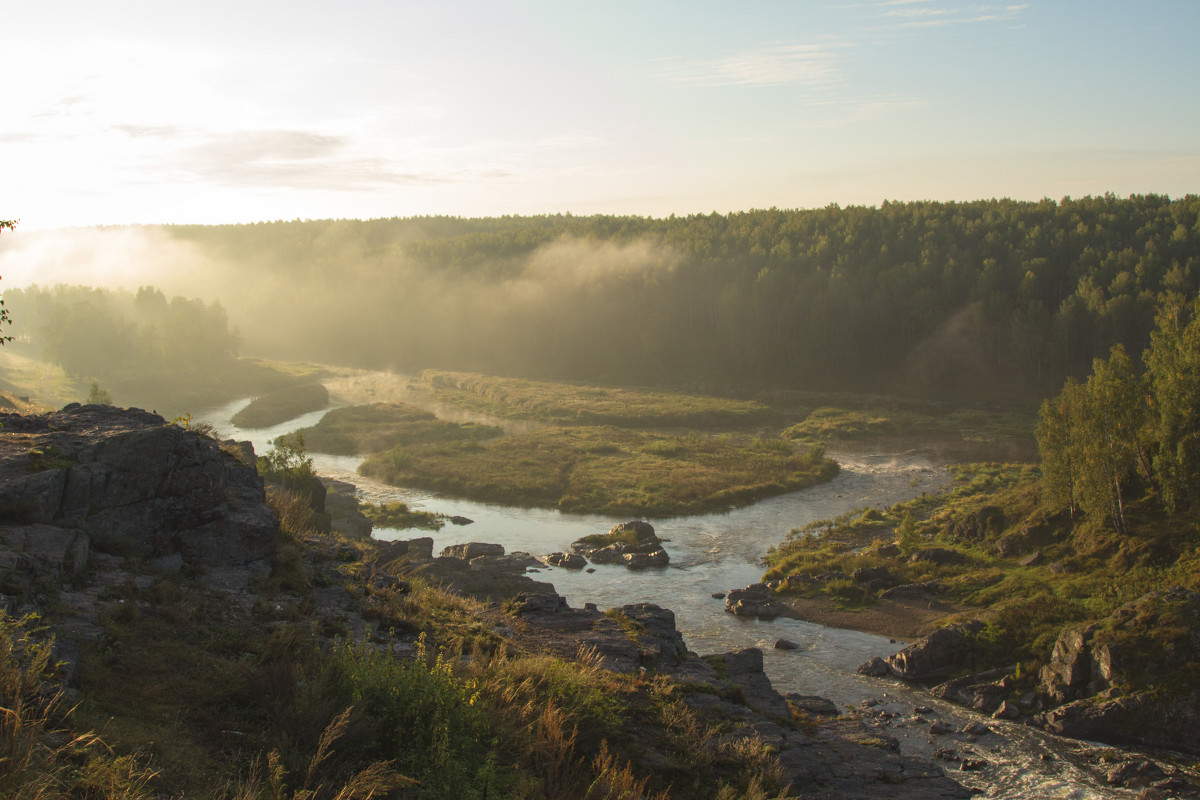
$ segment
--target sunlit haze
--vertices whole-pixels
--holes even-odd
[[[1188,194],[1200,188],[1199,4],[1194,2],[1034,2],[1011,4],[917,0],[874,2],[448,2],[214,2],[189,4],[123,1],[11,3],[0,27],[0,62],[7,77],[0,120],[0,219],[19,218],[24,229],[128,223],[213,223],[305,218],[363,218],[439,214],[474,216],[566,212],[652,215],[919,199],[958,200],[1005,196],[1021,199],[1115,193]]]

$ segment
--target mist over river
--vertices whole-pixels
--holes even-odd
[[[881,701],[869,713],[894,712],[895,717],[879,719],[884,732],[899,739],[902,752],[931,756],[938,747],[956,747],[961,756],[986,759],[992,766],[981,772],[958,771],[955,761],[943,764],[950,776],[994,798],[1132,798],[1137,792],[1106,786],[1102,772],[1087,762],[1092,746],[1054,737],[1023,725],[990,720],[897,682],[859,676],[854,669],[872,657],[891,655],[906,644],[885,637],[783,618],[769,620],[735,617],[713,595],[760,580],[766,548],[782,541],[790,529],[865,507],[885,507],[924,493],[940,491],[951,483],[950,474],[929,452],[857,453],[829,451],[842,470],[831,482],[722,513],[651,520],[672,560],[668,568],[636,571],[613,565],[596,565],[593,573],[546,567],[530,577],[552,583],[574,608],[591,601],[602,609],[644,601],[672,609],[689,649],[702,654],[754,646],[763,649],[765,670],[778,691],[822,695],[846,709],[868,699]],[[538,557],[567,549],[576,538],[605,531],[627,517],[566,514],[553,510],[502,506],[446,497],[427,491],[388,486],[356,473],[361,458],[311,454],[319,474],[356,484],[363,499],[375,503],[402,501],[415,509],[474,520],[470,526],[447,525],[436,532],[376,528],[374,536],[383,540],[432,535],[436,552],[446,545],[473,541],[503,543],[507,552],[527,551]],[[229,419],[249,401],[245,399],[196,415],[199,420],[213,424],[221,436],[251,441],[258,453],[266,453],[275,437],[316,423],[326,411],[313,412],[269,429],[242,430]],[[929,719],[945,719],[958,728],[972,720],[984,721],[997,732],[970,743],[960,736],[930,737],[929,722],[906,722],[920,704],[935,708]],[[776,650],[773,643],[783,637],[800,645],[795,651]]]

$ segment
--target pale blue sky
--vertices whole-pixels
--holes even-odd
[[[843,2],[576,2],[535,0],[417,3],[352,0],[329,2],[75,2],[46,0],[6,7],[0,29],[0,66],[8,78],[0,110],[0,218],[18,217],[28,227],[159,222],[230,222],[300,218],[603,212],[651,215],[918,199],[965,200],[997,196],[1032,199],[1113,192],[1182,195],[1200,190],[1200,1],[991,3],[914,0]]]

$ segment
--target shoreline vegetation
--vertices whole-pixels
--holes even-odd
[[[505,435],[500,427],[472,422],[449,422],[410,404],[381,403],[332,409],[314,426],[296,431],[313,452],[366,455],[359,472],[393,485],[430,489],[479,501],[559,509],[564,512],[659,517],[719,511],[830,480],[839,470],[818,442],[798,445],[769,432],[722,429],[681,433],[653,430],[645,421],[674,425],[688,419],[710,425],[766,418],[772,410],[756,403],[672,393],[526,381],[477,375],[456,375],[453,379],[473,388],[472,397],[485,398],[490,417],[547,420],[544,429]],[[563,418],[566,407],[578,410],[573,419],[587,419],[587,424],[553,424],[548,421]],[[479,413],[483,409],[456,390],[460,407]],[[425,373],[431,385],[448,380],[447,373]],[[620,420],[627,425],[599,424],[601,419]],[[444,394],[434,400],[451,403]]]
[[[307,413],[327,408],[330,399],[328,390],[321,383],[314,381],[293,386],[256,397],[245,407],[238,411],[231,419],[234,425],[248,429],[272,427]]]
[[[1085,382],[1068,379],[1059,395],[1043,402],[1036,428],[1039,464],[974,464],[957,467],[952,489],[885,508],[867,508],[792,530],[785,541],[769,550],[763,579],[792,614],[823,621],[861,612],[864,629],[878,628],[900,602],[925,601],[931,613],[918,633],[929,635],[894,656],[861,665],[862,672],[933,684],[933,694],[1011,719],[1022,718],[1053,733],[1120,745],[1144,745],[1200,753],[1200,742],[1177,734],[1200,721],[1200,470],[1200,441],[1195,434],[1200,412],[1200,299],[1187,302],[1179,295],[1166,297],[1138,370],[1121,345],[1114,346],[1108,359],[1096,359]]]

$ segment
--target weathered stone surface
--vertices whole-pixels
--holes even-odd
[[[930,692],[935,696],[989,714],[996,710],[1012,692],[1015,685],[1008,668],[1003,668],[959,678],[935,686]]]
[[[953,564],[962,562],[965,558],[960,552],[946,548],[933,547],[920,550],[912,554],[908,561],[911,563],[919,563],[924,562],[936,564]]]
[[[790,692],[784,695],[785,700],[795,709],[806,714],[821,716],[836,716],[841,713],[834,702],[826,698],[814,695],[804,695]]]
[[[774,645],[775,649],[784,650],[795,650],[799,648],[799,645],[793,641],[783,638],[781,638],[776,640]]]
[[[374,524],[361,512],[361,505],[357,495],[357,488],[351,483],[330,479],[321,479],[326,491],[324,498],[324,508],[329,520],[330,530],[352,539],[365,540],[370,539]]]
[[[555,566],[570,569],[582,569],[587,566],[587,560],[581,555],[574,553],[569,553],[555,552],[546,556],[545,563],[551,566]]]
[[[601,541],[595,541],[595,537],[584,537],[572,543],[571,548],[574,553],[585,556],[594,564],[616,564],[638,569],[667,566],[670,557],[661,546],[661,540],[655,535],[653,526],[646,522],[638,520],[615,525],[603,536]]]
[[[725,610],[737,616],[751,616],[768,619],[778,617],[781,609],[773,602],[774,595],[765,583],[755,583],[744,588],[732,590],[727,593],[725,599]]]
[[[627,567],[634,569],[641,569],[659,567],[666,567],[669,562],[669,555],[661,548],[647,553],[623,553],[622,560]]]
[[[161,417],[138,409],[72,404],[57,412],[34,416],[0,415],[0,525],[8,527],[40,523],[79,534],[63,553],[73,564],[80,561],[83,547],[151,561],[177,552],[187,564],[201,568],[266,565],[274,551],[278,527],[273,514],[264,504],[263,484],[255,469],[222,449],[216,441],[168,423]],[[39,529],[42,535],[33,538],[46,541],[47,530]]]
[[[872,677],[883,677],[891,675],[891,668],[887,661],[881,657],[875,657],[857,667],[857,673]]]
[[[468,561],[483,556],[502,556],[506,553],[503,545],[490,543],[472,542],[471,543],[452,545],[442,548],[441,557],[458,558]]]
[[[951,624],[910,645],[887,659],[893,674],[902,679],[912,681],[927,681],[945,678],[967,664],[971,653],[970,638],[984,628],[984,624],[979,619]]]

